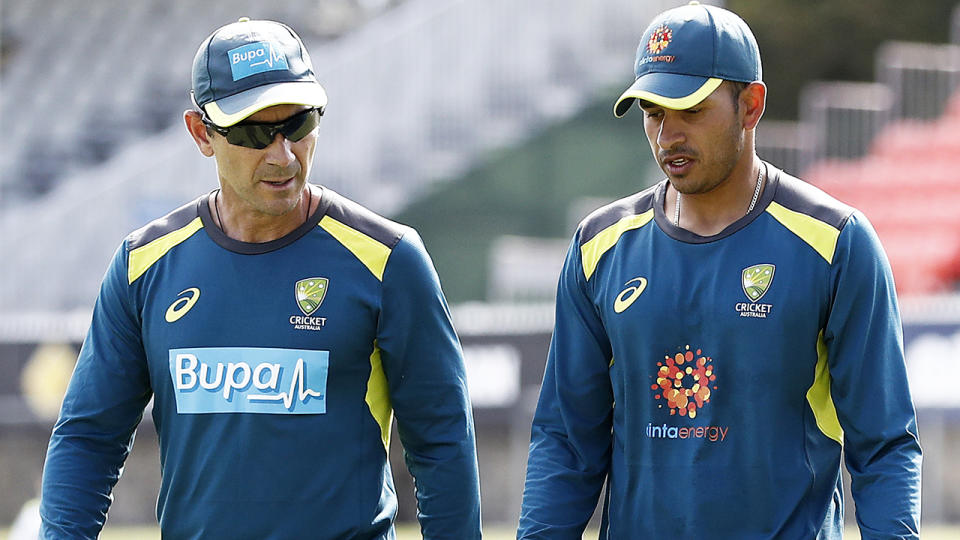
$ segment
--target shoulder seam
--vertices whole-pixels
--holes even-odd
[[[345,197],[328,188],[324,188],[324,196],[330,196],[330,201],[324,217],[329,217],[346,226],[392,249],[398,244],[403,235],[404,226],[378,214],[360,204]]]
[[[327,214],[320,221],[318,225],[328,233],[355,256],[378,280],[382,281],[387,262],[393,249],[402,237],[402,233],[397,235],[396,241],[393,245],[389,246],[374,238],[356,229],[337,220]]]
[[[589,281],[596,269],[602,256],[617,243],[624,233],[630,230],[641,228],[653,220],[655,210],[651,208],[643,213],[626,216],[609,226],[603,229],[586,242],[580,246],[581,261],[585,278]]]
[[[579,243],[583,244],[590,240],[602,231],[614,224],[624,217],[641,214],[653,208],[658,183],[644,190],[612,202],[595,210],[580,222],[581,239]]]
[[[198,216],[184,226],[167,233],[143,245],[128,250],[127,256],[128,260],[128,284],[131,284],[144,274],[148,269],[165,255],[171,249],[191,237],[194,233],[203,228],[202,219]]]
[[[838,239],[840,234],[840,229],[809,215],[786,208],[775,201],[771,201],[766,210],[772,217],[815,250],[827,263],[832,264]]]

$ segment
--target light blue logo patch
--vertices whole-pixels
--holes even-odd
[[[227,53],[234,81],[263,72],[275,70],[288,70],[287,60],[281,48],[268,41],[262,41],[229,50]]]
[[[326,388],[329,360],[329,351],[268,348],[190,348],[169,350],[169,363],[178,412],[184,414],[221,413],[304,414],[322,414],[326,412]]]

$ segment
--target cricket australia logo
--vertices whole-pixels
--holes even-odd
[[[321,306],[329,287],[329,279],[324,277],[313,277],[297,281],[295,285],[295,296],[296,302],[303,316],[291,315],[289,322],[296,330],[320,330],[325,325],[326,317],[317,317],[311,316]]]
[[[773,306],[769,304],[757,303],[768,291],[772,284],[775,272],[775,264],[758,264],[743,269],[741,273],[741,286],[744,293],[750,301],[737,303],[735,307],[741,317],[766,318],[771,311]]]
[[[297,304],[304,315],[310,315],[319,308],[325,296],[329,282],[328,278],[318,277],[302,279],[296,283],[295,287]]]

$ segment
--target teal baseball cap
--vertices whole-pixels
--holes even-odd
[[[226,25],[216,30],[202,42],[194,58],[192,73],[192,97],[197,106],[203,110],[214,124],[227,128],[265,108],[281,104],[298,104],[323,109],[327,103],[327,94],[315,76],[309,55],[299,36],[289,27],[279,22],[242,18],[237,22]]]
[[[669,109],[687,109],[699,103],[713,92],[725,80],[751,83],[763,80],[759,48],[751,30],[741,18],[732,12],[722,8],[690,2],[690,4],[663,12],[652,21],[644,33],[637,51],[635,65],[636,81],[619,97],[614,106],[614,115],[621,118],[638,98]]]

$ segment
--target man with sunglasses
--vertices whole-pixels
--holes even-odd
[[[112,493],[145,407],[153,397],[153,417],[159,436],[162,483],[156,510],[164,538],[393,538],[397,500],[387,457],[394,411],[406,462],[415,479],[423,538],[480,539],[479,490],[474,430],[460,346],[434,268],[416,232],[379,216],[328,189],[308,183],[318,124],[328,100],[299,36],[280,22],[241,20],[218,29],[202,43],[194,61],[192,96],[197,109],[184,112],[185,125],[201,153],[216,160],[220,187],[127,236],[104,277],[90,327],[49,446],[44,473],[41,510],[44,538],[96,538],[104,524]]]

